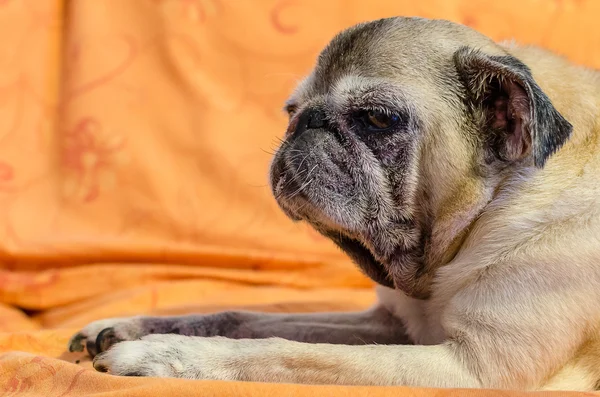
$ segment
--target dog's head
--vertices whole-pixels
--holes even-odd
[[[271,186],[279,205],[292,219],[308,221],[317,230],[334,241],[374,280],[383,285],[401,289],[412,296],[427,297],[430,270],[450,260],[469,224],[490,199],[501,175],[514,167],[543,167],[546,161],[569,137],[572,127],[558,112],[534,80],[528,68],[492,41],[468,28],[445,21],[410,18],[391,18],[358,25],[337,35],[320,55],[315,69],[299,86],[286,105],[291,119],[283,143],[276,153],[271,166]]]

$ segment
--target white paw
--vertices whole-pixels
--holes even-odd
[[[71,352],[84,350],[84,342],[89,354],[93,357],[99,353],[108,349],[114,344],[118,342],[137,339],[142,336],[142,331],[141,324],[142,316],[136,317],[128,317],[104,319],[92,322],[86,326],[69,340],[68,347]]]
[[[99,371],[122,376],[170,377],[194,379],[206,379],[235,380],[237,373],[232,355],[236,351],[231,348],[235,341],[219,337],[206,338],[169,334],[155,334],[146,336],[139,340],[122,342],[115,345],[107,351],[97,355],[93,362],[94,368]]]

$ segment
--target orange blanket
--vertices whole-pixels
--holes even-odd
[[[279,108],[297,80],[309,70],[318,52],[335,32],[358,21],[399,14],[447,18],[473,26],[496,39],[516,38],[521,42],[541,44],[584,64],[599,67],[600,3],[594,0],[507,0],[500,2],[474,2],[470,0],[263,0],[122,0],[109,2],[96,0],[0,0],[0,315],[0,396],[77,396],[212,395],[363,395],[378,396],[465,395],[463,391],[390,388],[351,388],[118,378],[93,372],[81,355],[65,353],[65,342],[73,331],[97,318],[145,313],[183,313],[237,307],[274,311],[354,310],[366,307],[375,300],[368,281],[329,243],[302,225],[291,224],[276,207],[265,182],[270,155],[287,121]],[[490,391],[471,391],[472,395],[496,394]]]

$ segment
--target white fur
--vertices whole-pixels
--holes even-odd
[[[366,385],[394,384],[399,385],[423,385],[420,374],[427,373],[430,377],[429,385],[436,387],[449,387],[458,383],[464,387],[480,387],[478,380],[462,366],[450,347],[445,345],[429,346],[361,346],[351,347],[340,345],[298,343],[276,338],[257,340],[235,340],[218,337],[204,338],[171,335],[150,335],[139,340],[120,343],[94,360],[94,366],[100,369],[108,368],[111,373],[123,375],[133,373],[138,375],[198,379],[241,380],[278,382],[319,383],[334,383]],[[381,365],[383,359],[387,364]]]

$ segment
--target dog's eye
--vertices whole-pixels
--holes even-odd
[[[387,130],[395,126],[399,122],[400,118],[398,115],[387,113],[383,111],[375,110],[367,110],[359,113],[358,118],[366,128],[371,130],[378,131]]]
[[[297,111],[298,107],[297,105],[291,104],[287,104],[284,109],[287,114],[291,117]]]

